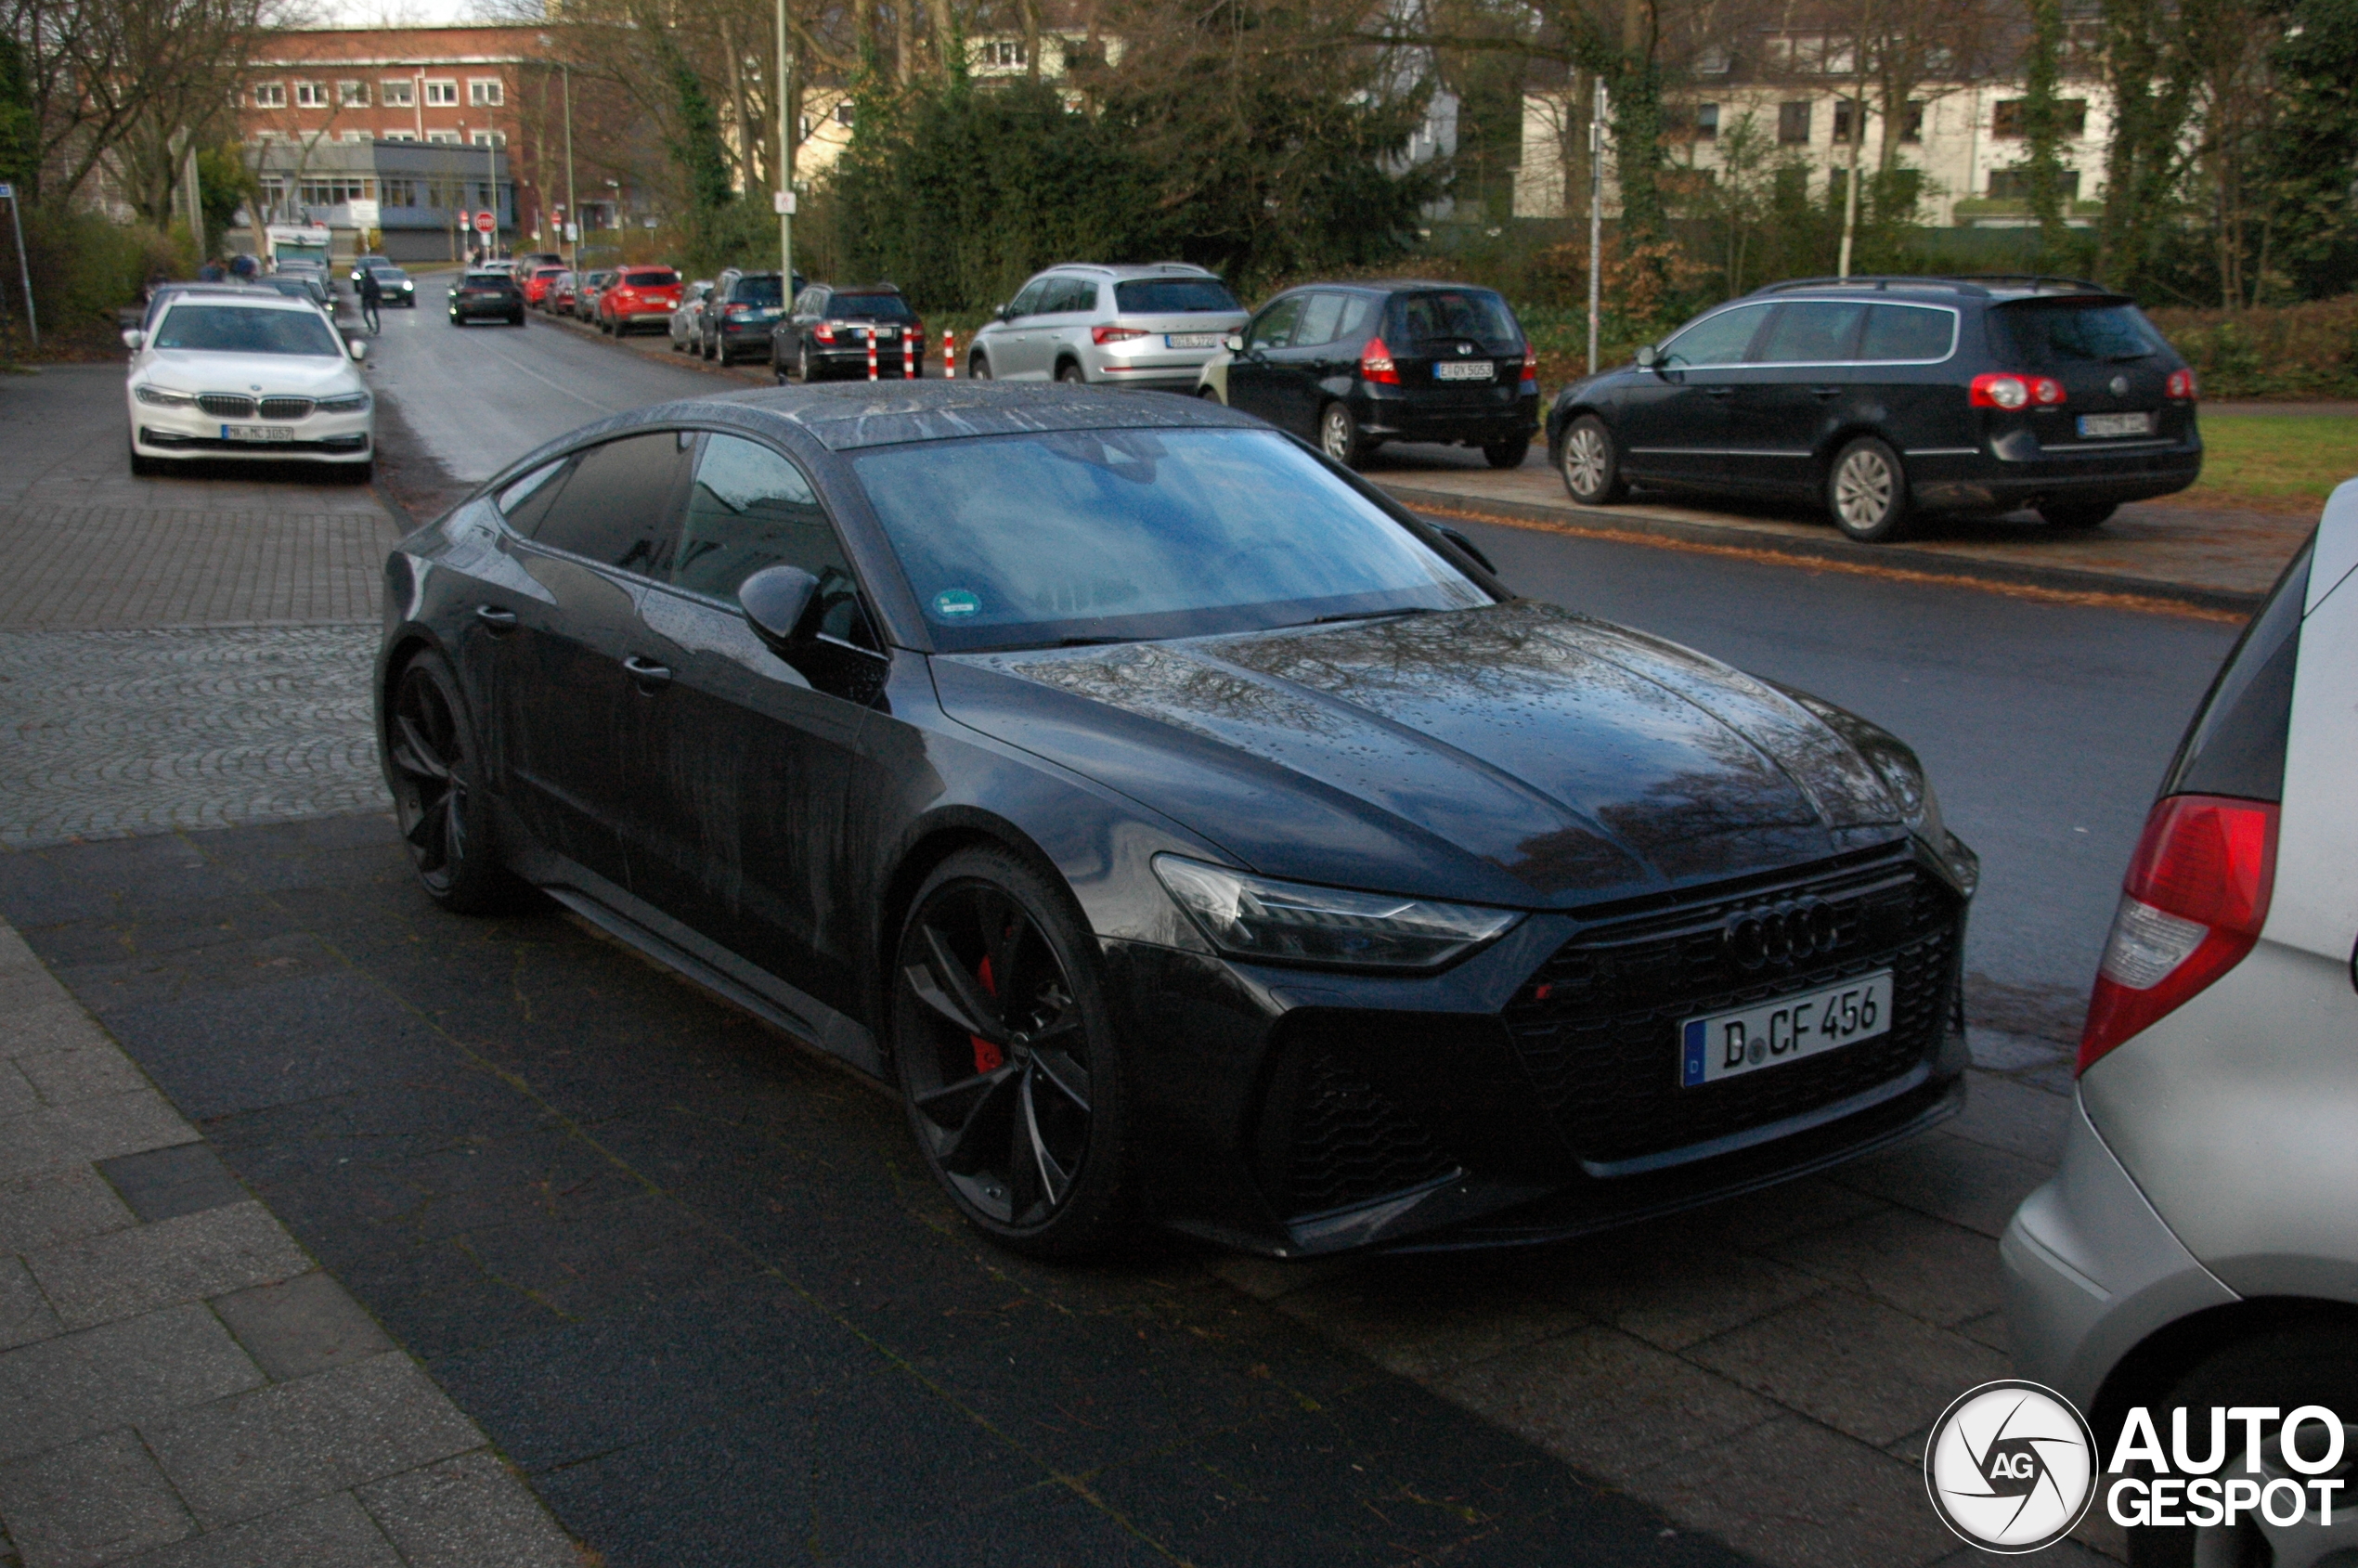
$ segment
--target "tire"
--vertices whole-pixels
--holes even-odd
[[[807,343],[797,344],[796,377],[803,385],[810,384],[813,380],[812,370]]]
[[[339,476],[344,483],[356,486],[366,486],[373,480],[373,458],[356,464],[345,465],[341,469]]]
[[[1531,439],[1526,435],[1509,441],[1488,444],[1482,447],[1489,467],[1499,470],[1511,470],[1521,467],[1530,450]]]
[[[2067,529],[2087,529],[2100,526],[2118,511],[2118,503],[2061,503],[2039,507],[2041,517],[2052,526]]]
[[[967,378],[971,380],[989,381],[993,379],[987,355],[970,352],[968,362]]]
[[[160,477],[166,472],[162,460],[141,455],[134,446],[129,452],[130,473],[136,477]]]
[[[1085,370],[1077,363],[1069,361],[1058,368],[1056,379],[1059,383],[1069,385],[1088,385]]]
[[[1043,1258],[1075,1258],[1104,1251],[1128,1229],[1132,1180],[1122,1075],[1095,946],[1064,887],[995,846],[960,851],[937,867],[917,891],[898,939],[888,1028],[911,1132],[928,1168],[969,1224],[1011,1251]]]
[[[1360,433],[1358,423],[1347,404],[1339,400],[1328,403],[1320,411],[1317,425],[1317,445],[1329,459],[1355,470],[1366,460],[1372,449]]]
[[[1568,428],[1557,455],[1557,466],[1572,499],[1582,505],[1599,506],[1615,504],[1626,499],[1629,486],[1620,473],[1618,445],[1612,432],[1597,415],[1584,413]]]
[[[421,888],[435,903],[457,914],[484,914],[512,906],[522,888],[499,862],[492,832],[491,799],[480,785],[476,764],[476,736],[455,679],[440,654],[426,650],[410,658],[395,675],[385,706],[383,744],[402,836]]]
[[[2271,1406],[2287,1413],[2308,1404],[2324,1406],[2346,1423],[2343,1465],[2327,1476],[2358,1483],[2358,1336],[2338,1323],[2290,1324],[2228,1346],[2192,1367],[2166,1394],[2149,1403],[2165,1444],[2171,1439],[2170,1409],[2188,1409],[2188,1445],[2197,1455],[2208,1449],[2207,1412],[2212,1407]],[[2246,1518],[2231,1530],[2224,1526],[2131,1527],[2127,1536],[2131,1568],[2267,1568],[2280,1559],[2263,1526]],[[2284,1469],[2274,1423],[2261,1424],[2263,1468],[2296,1480],[2305,1479]],[[2244,1476],[2244,1426],[2231,1419],[2227,1430],[2232,1458],[2217,1474]],[[2325,1438],[2319,1426],[2303,1424],[2300,1447],[2313,1456]],[[2336,1494],[2336,1535],[2347,1540],[2339,1521],[2348,1491]],[[2326,1561],[2339,1562],[2345,1553],[2334,1550]],[[2112,1440],[2112,1433],[2099,1433],[2099,1446]],[[2319,1535],[2312,1519],[2304,1534]]]
[[[1910,523],[1908,486],[1901,460],[1889,446],[1876,437],[1859,437],[1842,448],[1828,470],[1825,504],[1835,525],[1846,537],[1860,542],[1882,543],[1903,538]]]

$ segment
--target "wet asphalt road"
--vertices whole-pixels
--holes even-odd
[[[1756,673],[1817,693],[1894,730],[1925,758],[1950,826],[1982,854],[1985,875],[1968,945],[1976,1022],[2059,1039],[2074,1036],[2125,863],[2171,747],[2236,631],[2214,621],[2024,600],[1995,592],[1833,573],[1465,523],[1516,590],[1674,639]],[[745,385],[666,357],[629,353],[536,318],[528,329],[447,324],[440,279],[425,279],[416,311],[386,311],[372,378],[398,418],[388,457],[437,469],[442,487],[478,481],[532,447],[608,414],[658,401],[721,394]]]

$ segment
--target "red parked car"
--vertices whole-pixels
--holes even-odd
[[[543,306],[551,286],[556,279],[565,276],[566,269],[562,266],[541,266],[532,270],[525,281],[524,291],[527,304],[536,307]]]
[[[680,275],[670,267],[639,267],[619,269],[597,299],[596,319],[602,332],[619,337],[643,325],[657,324],[667,327],[671,313],[679,307],[682,284]]]

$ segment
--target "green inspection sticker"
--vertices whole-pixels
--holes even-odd
[[[981,607],[979,598],[973,592],[961,589],[951,589],[939,593],[933,601],[933,607],[937,615],[943,617],[959,617],[976,615]]]

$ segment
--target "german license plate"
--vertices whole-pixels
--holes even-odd
[[[2152,434],[2154,430],[2154,415],[2148,412],[2078,416],[2077,423],[2078,434],[2083,438],[2111,438]]]
[[[1166,333],[1166,346],[1172,349],[1205,349],[1218,347],[1222,341],[1222,334],[1211,332]]]
[[[222,440],[259,443],[292,442],[296,434],[292,429],[281,426],[245,424],[223,424],[220,428]]]
[[[1488,382],[1496,380],[1496,365],[1487,360],[1470,360],[1466,361],[1445,361],[1434,364],[1435,380],[1454,382]]]
[[[896,329],[888,327],[881,327],[873,330],[873,334],[877,341],[882,342],[895,341],[897,334]]]
[[[1691,1087],[1772,1068],[1888,1033],[1892,1023],[1892,972],[1885,970],[1738,1011],[1689,1018],[1681,1026],[1680,1085]]]

